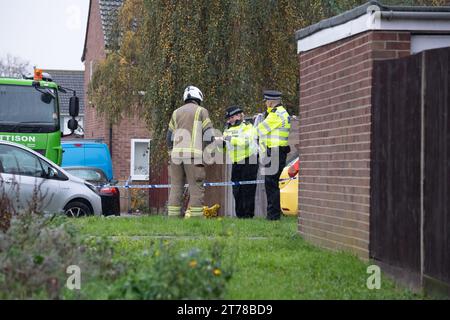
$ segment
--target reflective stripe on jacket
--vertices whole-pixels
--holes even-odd
[[[169,132],[173,141],[173,146],[171,154],[172,158],[190,158],[201,157],[206,144],[203,140],[203,134],[209,129],[213,127],[207,110],[204,108],[194,103],[188,103],[177,109],[173,113],[169,125]]]
[[[268,113],[268,115],[263,122],[258,125],[257,130],[260,140],[261,147],[265,150],[265,147],[271,148],[278,147],[288,146],[288,141],[291,125],[290,121],[290,117],[288,113],[284,107],[280,105],[276,107]]]
[[[232,126],[225,130],[223,134],[224,139],[226,142],[226,150],[229,156],[233,163],[237,163],[253,155],[257,152],[257,134],[256,130],[251,123],[242,122],[238,125]]]

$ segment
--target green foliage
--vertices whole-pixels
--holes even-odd
[[[128,246],[125,251],[105,237],[89,236],[81,234],[77,224],[64,217],[39,215],[33,213],[13,214],[7,230],[0,232],[0,299],[75,299],[98,298],[121,299],[218,299],[223,298],[227,284],[232,274],[232,269],[223,263],[223,248],[217,243],[212,246],[210,250],[191,249],[182,254],[167,242],[160,242],[139,253],[131,252]],[[72,265],[79,266],[81,273],[81,290],[70,290],[65,287],[68,277],[67,268]]]
[[[149,268],[137,268],[130,273],[123,285],[118,287],[110,296],[110,298],[155,300],[184,299],[219,299],[223,298],[227,282],[231,279],[232,271],[228,268],[223,268],[222,248],[217,242],[213,245],[209,256],[201,249],[194,248],[186,252],[181,253],[174,249],[170,242],[166,241],[164,242],[154,243],[144,254],[153,261]]]
[[[84,283],[104,278],[113,279],[121,269],[113,263],[113,249],[109,242],[105,240],[88,246],[84,244],[73,225],[64,223],[65,219],[54,216],[45,216],[32,213],[22,213],[13,215],[8,229],[0,231],[0,299],[62,299],[67,290],[65,286],[69,275],[66,272],[68,266],[75,265],[79,267],[83,275],[82,279]]]

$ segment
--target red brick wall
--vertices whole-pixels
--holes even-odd
[[[151,135],[137,115],[124,118],[118,125],[113,125],[113,144],[111,149],[114,169],[114,174],[117,180],[127,180],[130,174],[131,154],[131,139],[149,139]]]
[[[113,125],[112,136],[112,145],[110,148],[112,156],[114,175],[117,180],[121,181],[121,184],[128,179],[131,173],[131,139],[150,139],[150,134],[144,124],[138,117],[138,115],[131,116],[124,118],[119,124]],[[122,193],[123,198],[121,202],[122,212],[125,212],[133,206],[133,197],[139,194],[149,200],[148,207],[159,207],[160,205],[151,203],[153,202],[149,198],[149,189],[136,189],[130,194],[129,192],[124,190]],[[132,184],[145,184],[149,181],[133,181]]]
[[[105,58],[104,40],[101,22],[99,5],[98,1],[90,1],[90,12],[86,43],[84,64],[85,68],[84,76],[85,92],[85,118],[84,122],[85,138],[88,139],[98,138],[107,141],[108,133],[105,121],[101,118],[97,117],[95,108],[90,101],[87,94],[91,71],[91,60],[95,66],[95,62],[100,61]]]
[[[299,141],[300,161],[299,214],[298,225],[299,231],[306,239],[325,247],[337,250],[345,249],[355,253],[364,258],[368,258],[370,198],[370,140],[372,65],[374,60],[396,58],[410,54],[410,33],[371,31],[299,54],[300,70],[300,107],[299,111],[300,127]]]

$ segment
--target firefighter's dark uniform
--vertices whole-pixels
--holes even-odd
[[[257,130],[259,138],[260,148],[260,152],[265,153],[270,160],[270,162],[266,164],[266,168],[270,167],[273,162],[276,166],[274,171],[264,176],[267,199],[268,204],[267,209],[267,220],[279,220],[281,216],[279,178],[286,164],[286,159],[287,155],[290,151],[288,140],[291,126],[290,121],[290,117],[286,109],[280,103],[274,107],[267,109],[267,115],[264,121],[257,126]],[[268,100],[281,100],[281,93],[276,91],[264,91],[264,98]]]
[[[228,125],[223,134],[224,144],[229,158],[232,162],[232,182],[252,181],[256,180],[258,171],[257,146],[257,135],[256,130],[251,123],[243,121],[238,121],[233,125]],[[235,210],[238,218],[254,218],[255,204],[256,184],[245,184],[243,185],[234,185],[232,188],[235,201]],[[235,114],[242,113],[241,109],[237,107],[231,107],[227,109],[226,117],[228,118]]]
[[[171,159],[169,170],[171,181],[171,186],[168,203],[168,216],[179,216],[180,214],[184,186],[186,182],[189,184],[189,207],[192,217],[203,217],[205,169],[203,163],[203,152],[205,145],[203,138],[205,131],[212,128],[212,124],[206,109],[195,103],[187,103],[173,112],[169,125],[168,136],[168,143],[171,150]],[[173,139],[173,143],[169,142]]]

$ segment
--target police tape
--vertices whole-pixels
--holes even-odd
[[[232,186],[245,185],[264,184],[266,180],[255,180],[251,181],[228,182],[206,182],[202,185],[205,187],[217,187]],[[121,186],[114,186],[118,188],[131,189],[166,189],[171,188],[171,184],[157,184],[135,185],[129,185],[128,184]],[[280,179],[279,182],[285,182],[298,179],[298,177],[294,177],[292,178],[284,179]],[[184,188],[188,188],[188,184],[185,184]]]

